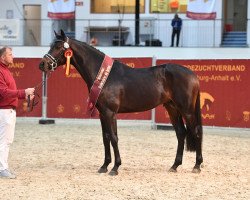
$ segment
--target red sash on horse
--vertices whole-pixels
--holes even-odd
[[[91,116],[95,116],[96,112],[95,111],[95,106],[99,96],[106,81],[112,68],[113,64],[113,59],[106,55],[105,56],[101,66],[96,78],[92,86],[90,91],[88,101],[87,99],[88,104],[87,109],[87,115],[93,117]]]

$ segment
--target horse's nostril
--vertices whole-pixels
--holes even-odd
[[[44,64],[46,64],[42,61],[39,65],[39,69],[42,70],[44,70]]]

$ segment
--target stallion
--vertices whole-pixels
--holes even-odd
[[[202,141],[203,135],[200,104],[200,90],[199,81],[196,75],[186,67],[171,63],[145,68],[132,68],[116,60],[112,60],[112,67],[109,73],[106,77],[106,81],[100,80],[100,69],[104,60],[107,56],[102,52],[84,42],[68,38],[61,29],[61,33],[55,33],[55,39],[52,43],[48,52],[42,59],[39,65],[40,70],[46,72],[53,71],[59,66],[65,65],[67,62],[66,51],[71,50],[71,62],[86,83],[91,96],[92,89],[98,80],[102,87],[94,103],[90,105],[90,109],[96,108],[98,110],[102,128],[103,141],[105,153],[104,162],[97,172],[105,174],[108,170],[108,166],[111,162],[111,155],[110,142],[114,152],[114,165],[109,174],[114,175],[118,175],[118,169],[121,164],[121,160],[118,145],[117,122],[117,113],[124,113],[139,112],[149,110],[161,105],[165,107],[170,117],[171,122],[176,133],[178,143],[176,156],[173,164],[169,170],[171,172],[177,172],[177,167],[182,164],[184,146],[186,140],[186,150],[196,152],[196,161],[194,166],[192,172],[198,173],[202,170],[200,168],[203,161],[202,152]]]

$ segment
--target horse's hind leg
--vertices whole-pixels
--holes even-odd
[[[170,169],[168,170],[171,172],[177,172],[177,167],[182,164],[183,155],[185,139],[186,135],[186,131],[181,114],[180,113],[175,107],[174,105],[170,103],[171,104],[164,104],[164,106],[167,110],[170,117],[170,119],[175,130],[178,142],[176,157],[174,163]]]
[[[200,170],[200,166],[203,161],[202,152],[202,135],[203,135],[202,131],[202,127],[200,123],[198,121],[197,123],[196,116],[193,114],[187,114],[185,116],[187,131],[187,139],[186,137],[187,145],[187,150],[190,151],[196,151],[196,162],[192,172],[197,173],[198,173],[202,170]]]

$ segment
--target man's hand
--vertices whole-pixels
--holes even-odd
[[[34,94],[35,88],[29,88],[25,89],[26,100],[27,98],[28,100],[28,95],[30,95],[30,100],[33,100],[35,95]]]

